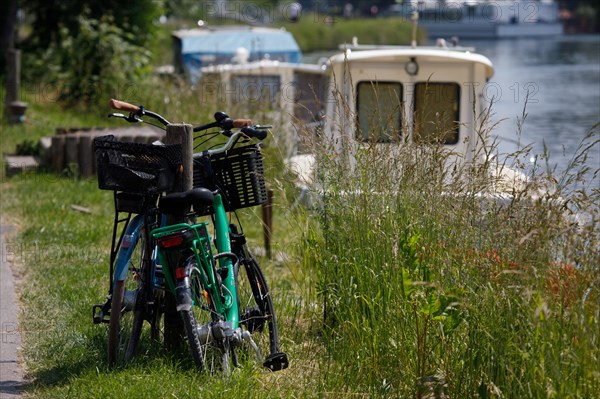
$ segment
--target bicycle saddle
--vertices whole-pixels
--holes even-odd
[[[193,206],[195,210],[199,210],[214,203],[214,196],[213,192],[205,188],[195,188],[189,191],[167,194],[160,199],[159,208],[162,213],[167,215],[182,216],[189,212],[189,208]]]

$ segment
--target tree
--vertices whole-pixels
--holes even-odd
[[[73,0],[29,0],[22,2],[22,6],[26,13],[32,18],[31,25],[32,30],[27,42],[28,46],[35,48],[46,48],[60,39],[59,32],[61,28],[66,29],[70,36],[76,36],[80,27],[78,17],[85,14],[88,19],[100,20],[107,17],[112,17],[114,24],[124,31],[133,34],[132,39],[135,44],[143,45],[152,37],[153,29],[153,23],[162,13],[163,4],[162,0],[143,0],[129,1],[107,0],[89,0],[85,1]]]
[[[54,83],[60,90],[60,100],[69,105],[79,104],[92,105],[104,100],[117,89],[140,79],[144,73],[149,71],[150,57],[149,47],[154,33],[154,22],[162,12],[162,1],[152,0],[141,0],[130,2],[111,0],[28,0],[23,6],[31,25],[31,32],[24,44],[24,63],[28,68],[28,74],[35,79]]]
[[[0,3],[0,50],[0,75],[5,74],[6,56],[6,52],[9,48],[14,47],[14,41],[15,29],[17,14],[17,0],[11,0]]]
[[[128,85],[139,80],[144,74],[150,70],[150,51],[133,43],[132,34],[125,32],[115,25],[111,17],[105,17],[100,20],[88,18],[84,15],[77,18],[77,32],[76,36],[71,36],[66,28],[59,29],[58,38],[60,45],[53,44],[34,61],[37,65],[37,70],[44,70],[45,80],[51,81],[59,87],[60,91],[59,99],[69,105],[79,104],[90,105],[105,101],[114,94]]]

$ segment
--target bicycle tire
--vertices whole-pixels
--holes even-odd
[[[146,265],[149,265],[149,257],[146,253],[145,235],[141,234],[138,240],[133,243],[134,247],[128,262],[128,269],[124,280],[114,280],[114,286],[111,301],[108,341],[108,362],[112,365],[128,362],[134,355],[138,346],[145,316],[143,300],[140,294],[143,290],[142,280],[139,276],[141,272],[147,270]]]
[[[151,318],[150,319],[151,329],[150,331],[152,340],[160,343],[164,342],[164,291],[158,291],[154,298]]]
[[[236,272],[236,285],[240,315],[240,325],[251,334],[252,339],[259,349],[262,366],[275,371],[287,368],[288,364],[286,355],[280,352],[277,322],[272,297],[265,277],[256,259],[245,248],[243,256],[240,256],[240,264]],[[255,356],[255,349],[245,339],[236,354],[236,361],[250,359]]]
[[[182,316],[184,324],[188,343],[194,362],[198,368],[211,372],[222,370],[225,374],[229,374],[230,368],[229,346],[226,340],[214,340],[208,331],[215,323],[219,323],[220,319],[214,308],[213,292],[206,290],[202,287],[202,275],[204,272],[197,265],[194,258],[191,258],[187,265],[189,272],[189,278],[190,290],[192,301],[192,307],[189,311],[185,310],[180,312]]]

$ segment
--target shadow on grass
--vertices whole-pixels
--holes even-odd
[[[113,366],[109,366],[107,359],[107,349],[106,334],[100,333],[88,337],[82,344],[70,348],[69,352],[62,355],[61,360],[54,365],[34,372],[30,375],[31,384],[24,387],[25,390],[55,388],[69,385],[75,380],[94,374],[99,376],[120,373],[129,369],[136,373],[141,369],[151,368],[161,363],[180,371],[191,370],[195,367],[188,349],[183,341],[179,347],[168,351],[162,344],[143,337],[133,359],[129,363]]]
[[[0,397],[5,397],[5,395],[14,396],[18,396],[27,388],[28,384],[25,381],[9,380],[0,381]]]

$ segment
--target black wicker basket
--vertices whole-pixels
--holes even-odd
[[[98,184],[100,189],[126,192],[130,193],[151,194],[172,190],[182,163],[181,152],[181,145],[157,145],[118,141],[113,135],[94,138],[94,147],[97,166]]]
[[[257,144],[235,148],[222,154],[210,156],[207,155],[194,159],[193,174],[193,187],[203,187],[213,190],[219,189],[224,198],[224,204],[227,211],[232,211],[265,203],[267,199],[262,160],[261,145]],[[208,208],[197,213],[201,215],[209,214],[212,210]]]

